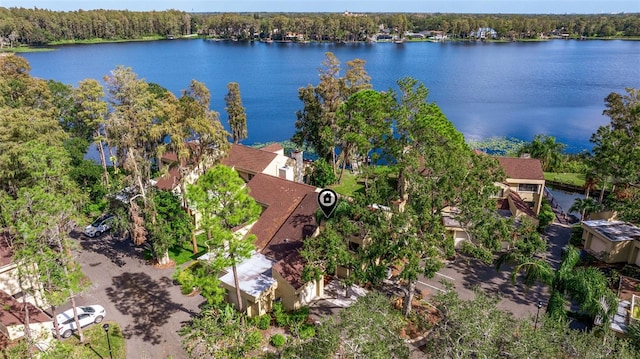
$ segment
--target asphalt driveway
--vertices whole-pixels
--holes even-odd
[[[535,317],[538,309],[537,305],[538,301],[542,301],[543,305],[541,312],[545,310],[549,295],[547,286],[538,284],[528,288],[519,283],[513,284],[511,278],[511,267],[504,266],[499,273],[492,265],[485,264],[478,260],[458,254],[455,261],[450,263],[438,272],[435,277],[430,279],[422,278],[417,286],[427,297],[445,289],[441,281],[449,281],[454,285],[454,289],[461,299],[469,300],[474,298],[475,294],[474,290],[481,290],[491,296],[497,296],[499,300],[497,308],[510,312],[516,317],[520,318]],[[555,223],[548,227],[544,235],[547,240],[548,248],[545,258],[552,266],[557,267],[560,262],[562,247],[568,244],[572,228],[566,225]]]
[[[107,235],[97,238],[88,238],[82,235],[75,235],[78,244],[77,255],[83,271],[91,279],[91,286],[77,300],[77,304],[99,304],[104,306],[107,312],[106,321],[113,321],[120,325],[126,340],[128,359],[188,358],[186,352],[182,349],[181,338],[177,332],[183,324],[201,310],[197,307],[205,301],[200,295],[190,297],[182,295],[179,287],[174,285],[171,278],[175,268],[159,269],[148,264],[142,257],[142,248],[136,246],[129,240],[123,240]],[[65,311],[70,305],[60,308]]]

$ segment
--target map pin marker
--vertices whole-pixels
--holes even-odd
[[[338,198],[336,192],[330,189],[322,189],[318,194],[318,202],[319,206],[327,218],[331,215],[335,208],[337,204],[337,200]]]

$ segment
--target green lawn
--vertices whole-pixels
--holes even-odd
[[[165,39],[167,37],[155,35],[153,36],[144,36],[140,38],[132,39],[108,39],[96,38],[80,40],[64,40],[53,41],[47,44],[53,46],[62,45],[85,44],[113,43],[125,42],[148,41],[152,41]]]
[[[351,171],[345,170],[341,184],[334,184],[329,187],[338,193],[345,196],[352,197],[355,193],[364,191],[364,180],[360,176],[354,175]],[[393,168],[385,165],[378,165],[375,169],[376,174],[381,175],[386,174],[391,187],[395,189],[396,183],[396,176],[393,172]]]
[[[553,181],[562,183],[582,187],[585,183],[585,175],[580,173],[564,173],[544,172],[545,180],[549,181]]]
[[[103,324],[97,324],[86,328],[82,331],[85,337],[85,343],[80,344],[78,336],[74,335],[67,339],[61,341],[60,344],[71,352],[66,358],[72,359],[97,358],[110,358],[109,347],[106,334],[103,328]],[[109,324],[109,339],[111,346],[111,358],[116,359],[126,359],[126,342],[119,325],[112,322],[105,322]]]
[[[198,253],[194,255],[193,252],[193,246],[190,241],[173,247],[169,249],[169,254],[170,258],[176,262],[176,265],[180,265],[189,261],[193,260],[207,252],[204,243],[206,238],[206,234],[201,234],[196,237],[198,244]]]
[[[354,193],[359,192],[357,191],[363,190],[364,186],[363,183],[358,181],[358,177],[350,171],[345,170],[341,184],[335,184],[329,187],[341,195],[352,197]]]

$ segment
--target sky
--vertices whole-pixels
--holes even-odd
[[[48,9],[58,11],[66,11],[100,9],[109,9],[141,11],[176,9],[188,12],[341,12],[348,11],[356,13],[363,12],[452,13],[507,13],[530,14],[569,14],[628,13],[640,13],[640,0],[394,0],[233,0],[190,0],[186,1],[174,0],[0,0],[0,7],[16,7]]]

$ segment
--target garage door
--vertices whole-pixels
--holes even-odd
[[[606,250],[606,244],[601,240],[595,237],[593,237],[591,243],[590,248],[593,252],[598,253],[607,251]]]

